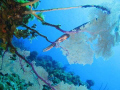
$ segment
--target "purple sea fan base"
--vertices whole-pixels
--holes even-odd
[[[39,76],[34,67],[33,64],[26,60],[25,57],[24,57],[17,52],[17,50],[15,50],[15,53],[27,63],[32,67],[32,69],[36,76],[49,86],[52,90],[57,90],[53,87],[52,87],[50,83],[49,83],[41,77]]]

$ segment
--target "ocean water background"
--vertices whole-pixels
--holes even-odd
[[[108,60],[104,61],[102,57],[97,59],[95,57],[92,65],[85,65],[75,64],[69,65],[67,60],[66,56],[63,55],[61,50],[59,49],[61,48],[54,48],[47,52],[43,52],[42,50],[51,44],[48,42],[43,38],[38,36],[37,38],[32,40],[32,44],[28,39],[23,40],[24,42],[25,40],[24,45],[29,48],[30,51],[37,51],[39,55],[49,55],[55,60],[61,63],[68,68],[65,69],[68,71],[72,71],[77,75],[79,75],[82,81],[85,81],[89,79],[94,81],[95,83],[95,84],[92,88],[93,90],[120,90],[120,84],[119,86],[120,76],[120,57],[119,53],[120,49],[120,45],[117,46],[113,48],[113,53],[112,57]],[[90,20],[88,18],[90,14],[89,11],[92,8],[75,8],[77,9],[63,10],[58,11],[44,12],[43,14],[45,18],[45,22],[46,21],[53,24],[60,24],[62,29],[69,31],[82,24]],[[38,8],[36,9],[47,9],[56,8],[69,7],[83,5],[99,5],[103,3],[115,3],[110,0],[70,0],[41,0],[41,2]],[[28,26],[33,26],[31,25],[35,24],[37,25],[36,30],[37,30],[42,34],[48,37],[49,40],[54,41],[62,35],[63,35],[63,33],[52,27],[43,25],[36,19],[35,19],[29,23]],[[120,2],[119,0],[114,0],[117,1],[119,4]],[[101,86],[101,89],[100,88]]]

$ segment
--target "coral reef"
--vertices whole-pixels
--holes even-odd
[[[75,86],[75,82],[78,82],[76,81],[81,79],[80,78],[76,76],[75,76],[71,73],[68,73],[63,70],[63,73],[62,73],[60,72],[62,68],[58,63],[53,60],[52,60],[50,56],[44,56],[42,57],[41,56],[42,61],[41,59],[42,62],[43,63],[44,60],[46,62],[46,65],[42,66],[41,65],[43,65],[43,64],[40,65],[40,62],[38,66],[37,64],[39,63],[33,61],[32,64],[33,64],[35,69],[38,74],[48,82],[57,90],[63,90],[61,89],[72,90],[76,90],[74,89],[83,90],[88,90],[86,85],[84,83],[81,85],[76,84]],[[27,88],[27,90],[51,90],[49,86],[37,77],[36,76],[29,65],[22,60],[17,56],[15,61],[12,60],[8,60],[10,55],[11,55],[11,54],[7,52],[5,55],[4,60],[3,67],[4,69],[0,71],[3,74],[12,75],[14,73],[21,79],[23,79],[25,83],[29,83],[27,84],[29,85],[23,88]],[[22,54],[26,54],[26,57],[30,55],[30,52],[21,50],[17,50]],[[50,62],[54,64],[55,65],[57,66],[52,66],[52,65],[47,67],[45,70],[45,68]],[[52,78],[52,76],[50,76],[50,71],[54,72],[52,73],[54,78],[55,79],[51,80]],[[64,77],[63,80],[59,80],[62,79],[63,75],[64,73]],[[71,80],[75,80],[73,81],[68,81],[72,79],[69,78],[74,78]],[[53,67],[54,70],[49,70]],[[65,83],[64,78],[66,78],[66,82]],[[49,58],[50,60],[48,63]],[[40,60],[40,56],[39,59]],[[61,75],[59,74],[61,73]],[[75,78],[76,77],[76,80]],[[43,58],[44,57],[44,59]]]
[[[94,82],[91,80],[87,80],[86,82],[88,90],[89,88],[90,90],[90,87],[94,85]]]
[[[20,79],[19,75],[12,73],[14,74],[4,74],[0,73],[0,90],[9,90],[7,89],[12,90],[27,90],[28,87],[33,85],[31,84],[33,83],[27,82],[29,83],[25,83],[25,80],[21,79],[23,80]]]
[[[23,51],[18,50],[12,42],[13,36],[14,36],[17,38],[22,38],[24,39],[28,37],[31,39],[35,38],[36,36],[40,36],[44,38],[50,43],[51,43],[50,47],[49,47],[43,50],[46,51],[47,51],[51,49],[52,47],[59,46],[59,43],[63,42],[63,45],[60,46],[64,47],[65,46],[63,41],[69,38],[69,37],[72,38],[72,36],[76,36],[77,39],[74,39],[73,41],[81,38],[83,42],[82,41],[82,46],[78,47],[75,47],[80,49],[86,47],[86,50],[88,50],[90,59],[92,59],[93,52],[91,51],[90,46],[86,40],[87,39],[88,39],[85,34],[81,35],[85,38],[78,37],[81,31],[77,28],[74,29],[76,30],[66,31],[60,28],[61,25],[56,25],[46,22],[42,13],[45,12],[57,10],[63,10],[75,8],[86,8],[93,7],[102,10],[102,12],[106,12],[107,15],[112,13],[108,10],[108,9],[102,6],[96,5],[85,5],[73,7],[61,8],[57,8],[42,10],[35,10],[39,4],[40,3],[39,0],[0,0],[0,47],[0,53],[2,56],[0,58],[2,61],[1,63],[0,61],[1,67],[0,71],[4,74],[8,73],[9,74],[15,73],[19,75],[21,79],[26,79],[24,80],[28,83],[29,82],[34,83],[32,87],[28,88],[28,90],[36,90],[40,89],[40,90],[48,88],[54,90],[59,87],[60,89],[60,85],[57,85],[60,81],[62,79],[66,84],[66,82],[70,84],[73,83],[74,85],[78,85],[78,87],[74,86],[73,85],[74,89],[72,90],[75,90],[75,88],[84,88],[84,90],[87,90],[87,87],[83,85],[84,86],[81,86],[81,82],[77,79],[80,77],[75,77],[70,74],[67,75],[69,79],[72,79],[69,82],[67,78],[59,78],[59,79],[56,77],[59,77],[61,72],[62,72],[62,69],[56,70],[58,69],[52,70],[48,70],[47,67],[44,69],[43,68],[39,66],[37,67],[35,66],[35,62],[33,62],[33,59],[36,59],[34,53],[31,52],[31,56],[29,52],[23,50]],[[36,25],[35,24],[32,26],[30,27],[26,25],[35,17],[41,21],[43,25],[45,25],[53,27],[62,32],[66,34],[63,35],[55,41],[54,42],[50,41],[47,37],[43,35],[36,30],[35,29]],[[68,58],[72,58],[72,60],[67,60],[71,63],[80,63],[84,64],[88,63],[91,64],[92,62],[92,60],[89,61],[89,63],[87,58],[86,61],[82,60],[81,61],[73,60],[74,55],[74,50],[69,51],[71,47],[67,48],[68,47],[65,47],[64,51],[68,51]],[[52,81],[48,80],[48,74],[51,75],[50,77],[54,76],[55,78],[56,79],[50,80]],[[50,72],[55,74],[56,75],[52,75],[46,72],[45,70],[50,71]],[[65,88],[69,88],[71,90],[71,85],[65,85]],[[82,55],[84,56],[87,54],[86,53],[82,51]],[[18,29],[19,26],[23,27],[23,29]],[[113,41],[111,41],[110,45],[112,46]],[[52,66],[51,61],[50,63],[46,63]],[[97,27],[99,27],[99,25],[93,24]],[[112,38],[108,36],[107,40]],[[55,87],[51,84],[54,84],[57,86]],[[63,84],[61,88],[63,88],[64,84],[62,83]],[[28,61],[29,58],[32,61]],[[38,86],[38,82],[40,86],[39,88]],[[70,43],[71,42],[70,39],[69,39]],[[64,76],[63,72],[62,75],[63,76]],[[74,78],[75,80],[75,81],[73,80]],[[97,49],[96,52],[97,54]],[[27,58],[25,57],[28,57],[28,59]],[[43,65],[44,66],[45,62]]]
[[[43,85],[47,85],[42,81],[38,79],[38,78],[34,73],[29,65],[18,57],[17,55],[16,59],[17,58],[15,61],[11,60],[9,60],[9,56],[11,56],[11,55],[10,53],[6,53],[4,59],[3,68],[5,68],[0,71],[1,72],[4,74],[8,74],[17,73],[15,74],[19,75],[20,78],[25,80],[25,84],[26,83],[30,82],[34,84],[33,85],[29,87],[28,86],[28,90],[32,90],[30,89],[35,90],[42,90],[43,86]],[[36,67],[35,65],[35,68],[37,72],[38,73],[42,76],[41,77],[47,80],[47,75],[48,75],[46,71],[41,67]],[[23,51],[19,50],[17,51],[21,52],[22,56],[24,53],[26,57],[30,55],[30,52],[28,51]],[[39,85],[40,82],[40,87]]]
[[[83,84],[81,80],[80,82],[80,77],[79,76],[75,76],[73,73],[67,72],[65,70],[63,66],[59,63],[52,59],[52,57],[46,55],[44,56],[40,56],[35,60],[36,64],[36,66],[42,66],[48,73],[48,79],[53,82],[53,85],[56,85],[59,84],[62,80],[64,83],[73,84],[76,86],[79,86]]]
[[[54,86],[58,85],[63,82],[68,84],[71,85],[73,84],[75,86],[84,86],[84,85],[88,87],[89,90],[90,88],[90,87],[94,85],[93,81],[91,80],[87,80],[86,83],[88,84],[86,84],[80,80],[80,77],[76,75],[73,74],[75,73],[70,72],[66,72],[63,66],[59,63],[52,59],[53,58],[47,55],[43,55],[45,56],[38,56],[36,60],[34,61],[36,62],[35,65],[37,66],[41,66],[47,71],[48,75],[48,78],[51,82],[52,80],[52,85]]]
[[[56,90],[90,90],[85,87],[87,86],[74,86],[73,84],[69,85],[70,84],[64,84],[64,82],[61,82],[59,85],[55,86]]]
[[[31,53],[30,51],[30,56],[27,57],[27,58],[30,62],[36,59],[38,54],[36,51],[32,51]]]

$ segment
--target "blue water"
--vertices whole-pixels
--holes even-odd
[[[52,56],[53,59],[63,64],[63,65],[67,65],[67,71],[72,71],[77,75],[79,75],[82,81],[85,81],[89,79],[94,81],[95,83],[95,84],[92,88],[93,90],[120,90],[120,84],[119,86],[120,76],[120,59],[119,61],[120,56],[119,53],[120,49],[120,45],[117,46],[113,48],[113,53],[114,53],[110,59],[106,61],[101,58],[95,59],[94,57],[94,61],[93,64],[89,65],[84,65],[76,64],[68,65],[68,62],[66,56],[63,55],[61,50],[59,49],[61,48],[54,48],[47,52],[42,52],[43,49],[47,47],[47,46],[51,44],[48,42],[43,38],[38,36],[37,39],[33,39],[31,44],[30,41],[26,39],[25,42],[25,46],[29,47],[29,50],[32,51],[36,51],[40,54],[38,55],[48,55]],[[62,29],[66,30],[67,31],[71,30],[76,27],[88,21],[88,14],[89,8],[85,9],[81,8],[75,8],[77,9],[63,10],[58,11],[44,12],[43,14],[45,18],[45,22],[46,21],[53,24],[60,24]],[[106,2],[105,0],[65,0],[41,0],[41,3],[37,9],[45,9],[58,8],[75,6],[82,5],[88,5],[95,4],[95,5]],[[32,26],[34,23],[37,24],[36,30],[37,30],[42,34],[48,37],[49,40],[54,41],[62,35],[63,35],[63,33],[52,27],[43,25],[36,19],[35,19],[29,23],[28,26]],[[105,87],[106,85],[106,89]],[[118,2],[119,4],[119,1]],[[101,86],[101,89],[100,88]]]

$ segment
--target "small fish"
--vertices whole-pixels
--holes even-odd
[[[67,39],[67,37],[68,39],[70,35],[69,34],[65,34],[63,35],[59,38],[53,43],[46,48],[42,50],[44,51],[42,52],[45,52],[56,46],[56,43],[60,43]]]
[[[42,52],[45,52],[56,46],[56,44],[58,44],[62,42],[68,38],[69,38],[70,35],[69,34],[65,34],[63,35],[50,45],[46,48],[42,50],[44,51]],[[77,32],[81,31],[81,28],[83,28],[91,22],[87,22],[77,27],[70,31],[76,31]]]

